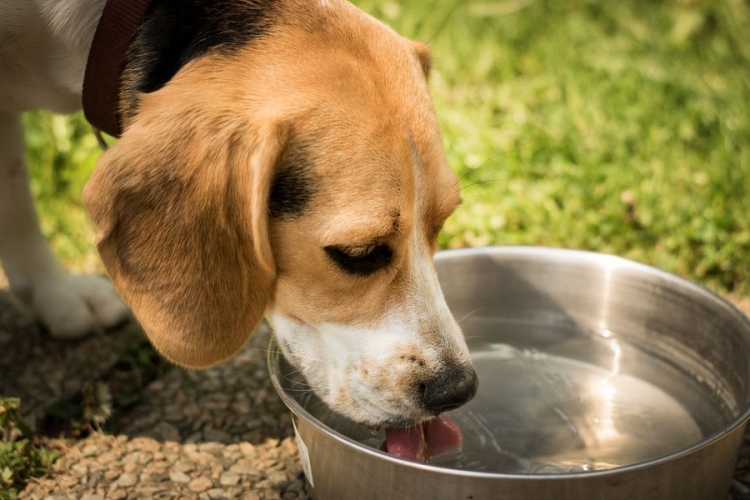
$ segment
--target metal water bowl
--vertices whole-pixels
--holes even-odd
[[[750,321],[723,299],[697,285],[667,273],[617,257],[580,251],[522,247],[494,247],[440,252],[435,262],[446,299],[466,336],[481,384],[476,399],[448,415],[464,433],[461,447],[421,463],[397,458],[377,450],[384,437],[333,414],[311,392],[298,390],[306,385],[272,345],[269,366],[274,386],[294,415],[302,460],[312,493],[320,500],[381,499],[610,500],[725,500],[748,418],[750,402]]]

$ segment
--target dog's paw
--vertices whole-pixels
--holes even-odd
[[[52,337],[63,339],[71,339],[80,338],[94,332],[101,332],[124,322],[131,318],[130,312],[109,281],[99,276],[66,275],[48,282],[33,291],[30,304],[33,312],[40,322],[45,326]]]

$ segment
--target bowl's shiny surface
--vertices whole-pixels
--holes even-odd
[[[299,433],[310,460],[310,477],[317,498],[371,498],[632,499],[637,498],[714,500],[726,495],[750,405],[750,322],[726,302],[694,284],[665,273],[615,257],[575,251],[515,247],[440,252],[435,260],[446,300],[463,327],[481,381],[476,399],[450,415],[461,427],[465,438],[462,448],[435,458],[428,465],[402,461],[375,450],[383,437],[334,416],[307,391],[297,391],[292,371],[278,358],[271,358],[271,373],[283,399],[298,417]],[[359,461],[374,479],[351,480]]]

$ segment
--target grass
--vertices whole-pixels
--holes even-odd
[[[37,206],[40,216],[43,231],[47,236],[55,252],[69,267],[81,272],[103,272],[103,267],[99,261],[94,247],[95,229],[86,214],[81,202],[81,192],[101,152],[89,126],[81,114],[69,117],[39,112],[26,114],[25,121],[28,165],[31,175],[32,189],[38,202]]]
[[[540,245],[586,249],[622,255],[699,281],[719,291],[750,294],[750,37],[750,5],[747,0],[627,0],[605,3],[595,0],[461,0],[401,1],[361,0],[354,2],[410,37],[428,41],[434,51],[435,69],[431,84],[451,165],[462,179],[465,203],[449,221],[439,240],[443,247],[513,244]],[[80,205],[80,191],[98,156],[97,144],[81,117],[65,118],[35,112],[27,117],[30,163],[44,227],[60,256],[76,269],[100,270],[92,245],[93,231]]]
[[[57,455],[38,443],[30,430],[19,414],[20,400],[13,398],[0,398],[0,500],[11,500],[16,498],[17,494],[28,479],[44,474],[56,459]]]

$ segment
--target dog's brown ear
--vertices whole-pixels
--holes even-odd
[[[180,106],[172,101],[161,117],[143,110],[129,126],[122,138],[104,154],[84,191],[84,202],[99,231],[97,246],[111,279],[140,322],[155,347],[169,360],[190,368],[206,367],[225,360],[243,345],[259,322],[271,297],[275,280],[274,263],[267,232],[267,205],[274,166],[285,142],[281,126],[253,127],[234,116],[222,116],[220,112],[172,111]]]
[[[429,47],[425,44],[421,42],[417,41],[412,41],[412,46],[420,62],[420,64],[425,75],[425,77],[429,77],[432,65],[432,56]]]

